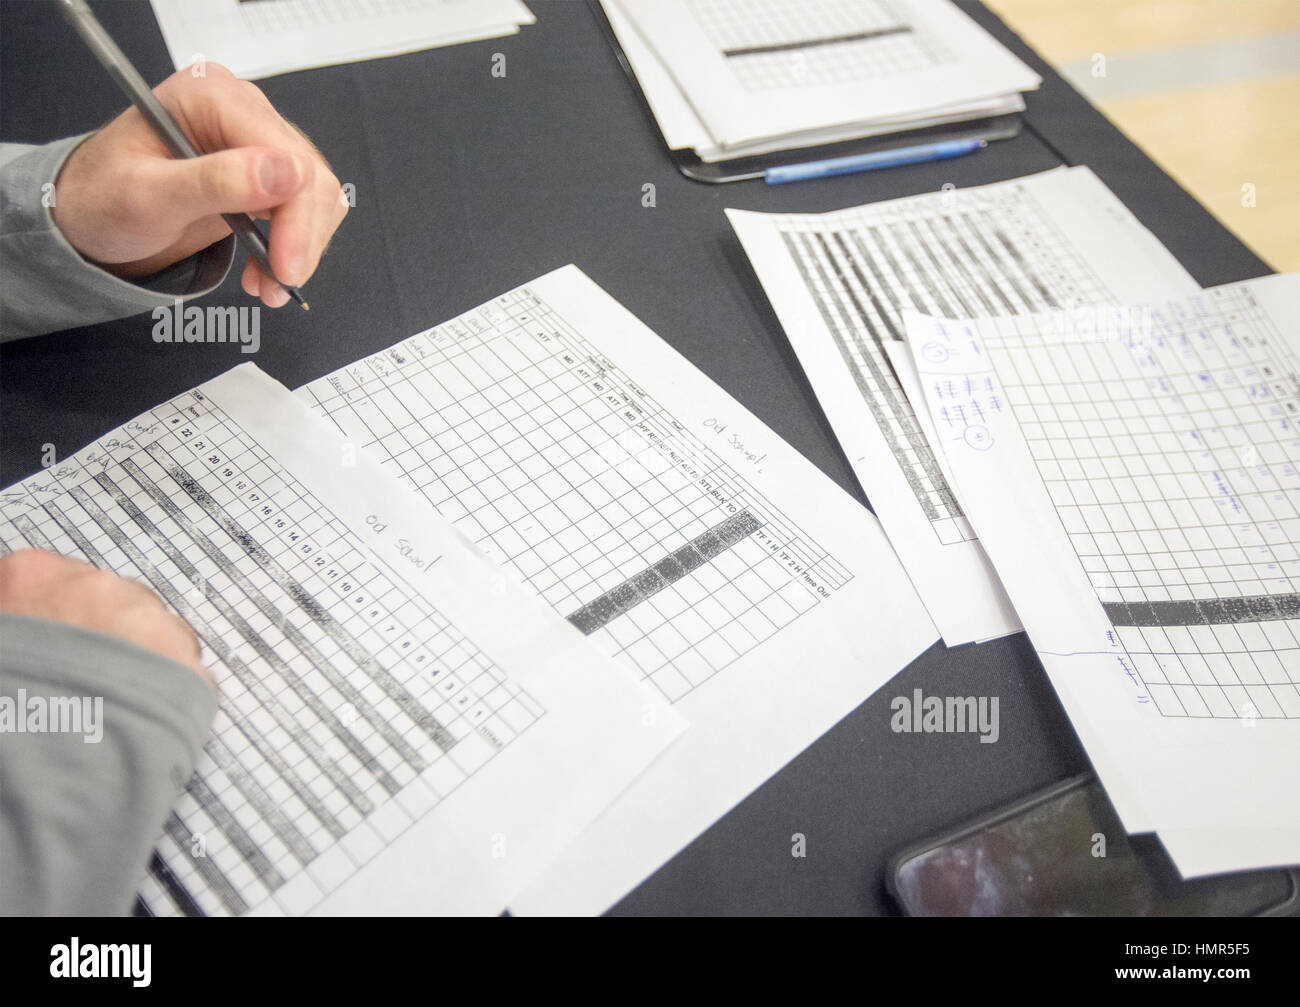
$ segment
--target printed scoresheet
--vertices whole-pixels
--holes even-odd
[[[794,4],[781,0],[683,0],[685,6],[743,89],[753,92],[800,85],[810,87],[851,83],[930,70],[957,60],[953,47],[917,19],[909,20],[907,7],[887,0],[823,0]]]
[[[1102,303],[1138,303],[1195,292],[1196,283],[1087,168],[1077,167],[983,187],[911,197],[820,215],[763,214],[729,209],[728,214],[866,494],[949,646],[1016,632],[1020,624],[942,472],[888,356],[886,344],[902,340],[904,311],[947,317],[1009,316]]]
[[[195,628],[223,699],[198,767],[166,822],[140,893],[138,911],[156,914],[497,913],[680,732],[682,719],[468,546],[422,500],[371,461],[343,450],[330,428],[250,363],[157,407],[63,463],[4,491],[0,541],[5,551],[32,546],[68,555],[145,583]]]
[[[390,55],[516,33],[521,25],[534,23],[532,16],[520,0],[150,0],[172,61],[178,70],[204,60],[222,63],[238,76],[253,79],[286,72]]]
[[[604,6],[670,145],[694,146],[706,160],[776,150],[995,114],[1024,107],[1018,93],[1038,87],[1040,78],[948,0],[605,0]]]
[[[619,662],[645,679],[688,716],[693,728],[513,910],[594,913],[611,905],[879,687],[936,638],[933,627],[873,517],[571,265],[304,387],[297,392],[355,442],[419,489],[447,519]]]
[[[909,316],[908,333],[926,398],[959,488],[1107,789],[1129,831],[1157,830],[1185,875],[1293,863],[1300,859],[1300,466],[1300,363],[1296,324],[1300,316],[1300,277],[1282,276],[1216,288],[1187,299],[1145,308],[961,322]]]

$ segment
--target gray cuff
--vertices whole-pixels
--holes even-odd
[[[216,691],[195,671],[152,650],[145,649],[119,637],[60,622],[0,612],[0,681],[7,683],[16,677],[82,694],[104,696],[106,702],[152,721],[171,734],[182,746],[190,763],[196,761],[217,710]]]
[[[115,915],[129,912],[151,852],[179,793],[193,772],[217,705],[216,693],[194,671],[124,640],[61,623],[0,613],[0,699],[7,703],[0,721],[0,913],[24,915]],[[62,707],[61,731],[54,731],[56,702]],[[46,709],[42,726],[31,710]]]
[[[136,283],[122,279],[83,258],[58,229],[47,205],[47,192],[57,197],[53,184],[69,154],[91,134],[86,134],[39,146],[23,148],[21,153],[0,159],[0,274],[4,277],[0,300],[0,341],[103,322],[173,304],[174,300],[206,294],[223,282],[235,255],[233,235]]]

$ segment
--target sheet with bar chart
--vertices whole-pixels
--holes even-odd
[[[612,905],[936,640],[934,628],[874,518],[578,270],[570,265],[304,387],[297,393],[422,494],[454,525],[609,654],[651,684],[692,722],[691,731],[512,907],[513,912],[599,912]]]
[[[908,20],[906,7],[886,0],[823,0],[798,5],[772,0],[685,0],[686,8],[728,64],[738,83],[750,92],[794,85],[815,86],[868,80],[872,78],[925,70],[956,61],[954,49],[925,26]]]
[[[4,550],[39,546],[143,582],[195,628],[223,699],[198,767],[167,820],[141,888],[137,912],[150,914],[497,913],[682,731],[681,717],[472,548],[413,492],[366,457],[354,455],[318,416],[250,363],[150,411],[64,462],[4,491],[0,527]]]
[[[1200,289],[1164,247],[1086,167],[1058,169],[1013,181],[910,197],[819,215],[764,214],[728,209],[728,215],[862,487],[949,647],[1016,632],[1020,624],[943,474],[888,356],[885,344],[902,340],[904,310],[947,317],[1009,316],[1102,303],[1137,303],[1191,293]]]
[[[1226,286],[1165,304],[1127,308],[957,321],[908,315],[907,332],[941,449],[946,452],[961,499],[981,536],[1126,828],[1159,833],[1185,876],[1300,862],[1300,425],[1300,278],[1292,274]]]
[[[953,4],[942,0],[606,0],[603,5],[672,147],[685,143],[710,160],[903,130],[1024,109],[1019,93],[1038,87],[1041,78]]]

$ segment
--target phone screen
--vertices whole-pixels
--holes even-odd
[[[1154,836],[1127,836],[1098,782],[1091,779],[1040,801],[1030,801],[1015,813],[963,831],[898,861],[893,878],[894,893],[905,911],[913,915],[966,916],[1012,915],[1225,916],[1250,915],[1287,903],[1296,893],[1291,873],[1285,870],[1258,871],[1183,881]]]

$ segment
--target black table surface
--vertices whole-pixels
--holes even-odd
[[[1261,275],[1271,270],[978,3],[961,5],[1044,78],[1042,89],[1027,96],[1026,130],[1017,138],[960,159],[782,186],[751,182],[709,187],[677,175],[585,1],[529,2],[538,20],[515,36],[275,77],[259,83],[279,110],[313,137],[341,180],[355,185],[355,205],[306,291],[313,310],[264,312],[258,365],[291,389],[567,263],[578,266],[856,498],[866,501],[722,209],[813,212],[941,189],[998,181],[1064,164],[1088,164],[1205,287]],[[886,914],[895,911],[882,885],[886,862],[900,847],[1088,767],[1088,761],[1025,635],[979,645],[931,648],[614,907],[619,914]],[[4,345],[0,353],[0,486],[35,473],[47,442],[62,456],[135,415],[248,359],[235,345],[157,346],[148,315]],[[37,144],[99,127],[125,107],[120,95],[46,3],[0,3],[0,138]],[[980,744],[976,735],[899,735],[889,729],[890,699],[916,688],[928,694],[999,696],[1001,733],[997,744]],[[100,1],[93,8],[150,84],[173,71],[155,19],[145,0]],[[234,269],[213,301],[246,304]],[[806,857],[790,855],[794,833],[806,836]],[[497,52],[507,58],[504,78],[490,73]],[[646,182],[655,184],[655,207],[641,205]]]

